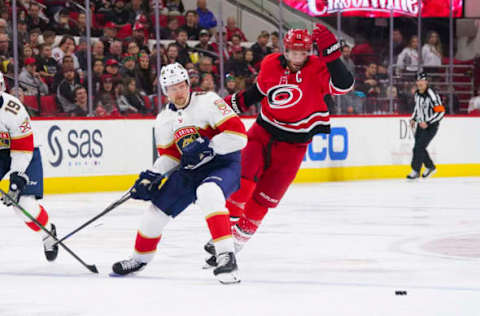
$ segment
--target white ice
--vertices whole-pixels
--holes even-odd
[[[136,276],[124,278],[108,277],[113,262],[129,257],[132,250],[137,226],[146,204],[138,201],[129,201],[65,243],[87,262],[96,264],[100,271],[99,275],[91,274],[62,250],[56,262],[48,263],[44,260],[39,236],[28,231],[10,208],[0,207],[0,316],[13,315],[90,315],[94,316],[147,315],[243,315],[449,315],[480,315],[480,178],[458,178],[454,179],[432,179],[410,183],[403,180],[369,181],[292,186],[279,207],[268,214],[260,230],[238,256],[242,284],[226,286],[220,284],[213,278],[211,270],[201,270],[205,256],[202,246],[208,238],[206,223],[195,207],[190,208],[168,225],[155,260]],[[95,194],[48,195],[43,202],[62,236],[100,212],[122,192]],[[395,290],[408,291],[406,296],[395,295]]]

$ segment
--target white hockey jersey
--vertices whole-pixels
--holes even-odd
[[[32,158],[32,154],[34,149],[34,143],[33,132],[29,115],[24,106],[16,97],[4,92],[0,94],[0,150],[5,150],[10,149],[11,163],[10,171],[24,172],[28,166]]]
[[[199,137],[207,137],[210,141],[210,145],[216,154],[222,155],[241,150],[247,144],[247,138],[245,128],[243,123],[233,110],[214,92],[192,92],[189,103],[184,109],[177,109],[173,104],[169,104],[157,117],[155,125],[155,135],[157,147],[160,158],[155,162],[154,170],[160,173],[164,173],[177,165],[180,161],[182,149]]]

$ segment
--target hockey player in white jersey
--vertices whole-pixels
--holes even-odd
[[[163,91],[168,97],[170,102],[158,116],[155,125],[155,135],[159,156],[152,168],[141,173],[132,190],[132,197],[151,202],[144,214],[136,238],[133,256],[129,259],[115,263],[112,268],[115,274],[124,275],[141,270],[153,259],[164,228],[171,218],[174,218],[193,202],[197,204],[205,216],[217,253],[217,266],[212,272],[221,283],[236,283],[240,281],[238,275],[228,211],[225,206],[226,198],[240,186],[241,158],[240,150],[246,145],[247,139],[244,125],[232,109],[215,93],[190,92],[190,84],[187,72],[179,63],[163,66],[159,78]],[[163,176],[174,168],[178,168],[165,181]]]
[[[47,212],[44,207],[36,201],[43,197],[43,171],[40,153],[39,149],[34,147],[34,135],[29,116],[23,104],[15,97],[5,92],[5,84],[3,74],[0,72],[0,180],[8,173],[10,182],[8,194],[11,198],[29,212],[38,222],[51,231],[52,234],[56,236],[56,229],[53,223],[49,225],[49,217]],[[20,211],[14,208],[15,212],[23,219],[28,227],[32,230],[39,233],[42,237],[45,255],[47,260],[52,261],[56,259],[58,252],[58,246],[54,245],[55,241],[37,226],[34,222],[29,219]],[[2,197],[3,204],[10,207],[12,204],[11,200],[6,197]]]

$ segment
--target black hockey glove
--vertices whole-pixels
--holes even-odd
[[[192,170],[197,168],[207,163],[214,158],[215,154],[213,148],[209,147],[210,142],[208,138],[205,137],[197,138],[197,139],[182,149],[181,167],[185,169]]]
[[[148,201],[152,199],[152,194],[157,190],[163,179],[165,175],[148,170],[140,173],[139,177],[136,181],[133,187],[130,192],[133,199],[136,199]]]
[[[28,176],[25,173],[21,172],[12,172],[10,175],[10,182],[8,194],[16,203],[18,203],[20,196],[23,192],[29,180]],[[11,200],[4,196],[2,198],[3,203],[7,206],[11,206],[13,204]]]

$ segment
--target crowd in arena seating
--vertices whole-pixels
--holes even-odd
[[[207,0],[197,0],[197,10],[185,10],[181,0],[161,0],[160,15],[161,35],[162,43],[149,43],[155,36],[154,0],[92,0],[90,10],[92,19],[91,36],[91,50],[93,110],[95,116],[130,116],[155,114],[158,110],[157,104],[165,104],[166,100],[163,95],[159,101],[157,94],[157,62],[161,65],[178,62],[188,69],[193,91],[218,91],[220,83],[220,53],[224,59],[224,73],[225,93],[232,93],[255,84],[261,60],[269,53],[279,51],[279,36],[277,32],[260,31],[256,39],[248,39],[238,26],[234,17],[228,17],[225,29],[218,32],[216,16],[207,8]],[[19,81],[20,88],[16,92],[24,101],[33,115],[49,115],[82,116],[88,114],[88,100],[86,18],[84,2],[57,0],[19,0],[18,4],[17,23],[19,56],[17,64],[20,70]],[[342,50],[342,60],[356,76],[355,90],[348,95],[337,98],[337,106],[331,112],[341,114],[372,113],[411,113],[412,82],[396,82],[395,87],[389,88],[387,53],[375,54],[375,49],[368,41],[357,38],[354,48],[344,43]],[[0,70],[9,78],[13,78],[14,69],[13,50],[12,10],[8,2],[0,1]],[[406,44],[402,32],[396,28],[394,32],[394,61],[398,66],[395,71],[396,76],[412,74],[418,71],[418,39],[413,35]],[[421,49],[424,67],[434,69],[442,64],[442,46],[437,32],[431,31]],[[259,108],[253,105],[245,115],[255,115]],[[223,35],[224,49],[220,52],[219,37]],[[160,52],[161,60],[157,61],[157,48]],[[13,88],[13,80],[8,80],[8,85]],[[196,45],[189,46],[189,41],[195,41]],[[393,95],[393,106],[388,100]],[[384,56],[383,61],[377,57]]]
[[[216,17],[207,7],[207,0],[197,0],[197,10],[185,10],[181,0],[163,0],[160,7],[161,43],[149,44],[149,40],[155,39],[155,28],[154,1],[138,0],[91,1],[92,29],[91,51],[93,108],[95,116],[111,116],[156,114],[158,101],[165,103],[165,97],[157,99],[157,62],[161,65],[178,62],[188,69],[194,91],[218,91],[220,80],[220,54],[223,54],[225,74],[224,80],[227,94],[253,85],[259,69],[259,63],[265,55],[278,50],[278,34],[262,31],[253,45],[249,48],[246,36],[237,25],[234,17],[228,17],[223,33],[224,49],[220,52]],[[49,115],[82,116],[88,114],[88,101],[86,15],[82,4],[69,1],[24,0],[18,2],[19,8],[17,15],[18,45],[19,88],[16,92],[24,101],[33,115]],[[13,56],[13,36],[11,10],[7,2],[0,3],[0,69],[9,79],[6,83],[13,88],[14,63]],[[256,114],[257,108],[253,106],[247,114]],[[160,50],[161,60],[157,61],[157,50]],[[196,45],[189,46],[188,41],[196,41]]]

